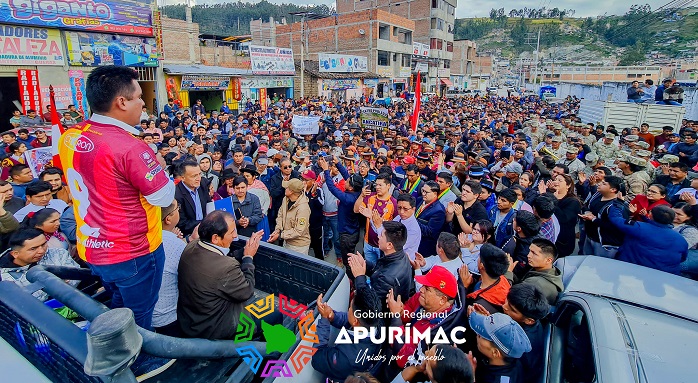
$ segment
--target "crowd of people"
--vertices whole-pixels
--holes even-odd
[[[136,72],[124,67],[99,67],[87,79],[87,96],[92,114],[58,138],[25,124],[18,111],[13,118],[19,130],[2,132],[3,179],[0,183],[0,231],[4,252],[0,257],[1,278],[26,285],[26,271],[35,264],[89,268],[112,294],[112,305],[131,308],[137,325],[169,336],[233,339],[244,304],[253,297],[255,284],[254,257],[261,242],[273,243],[300,254],[334,262],[345,269],[353,289],[350,307],[330,307],[321,296],[317,299],[319,344],[311,362],[315,369],[334,382],[538,382],[545,365],[545,346],[541,326],[564,287],[556,259],[574,254],[612,258],[691,278],[698,278],[698,180],[693,179],[698,164],[698,123],[684,120],[681,127],[605,126],[581,122],[577,115],[579,99],[571,97],[553,105],[537,97],[496,97],[432,98],[421,104],[417,126],[411,126],[412,104],[402,101],[388,107],[389,126],[381,129],[361,125],[360,110],[369,100],[288,99],[276,96],[265,110],[258,102],[248,102],[236,113],[225,106],[208,112],[198,99],[190,109],[180,109],[171,99],[157,118],[144,110]],[[334,344],[329,328],[407,326],[422,330],[467,326],[469,341],[460,348],[406,342],[398,344]],[[62,168],[48,167],[35,179],[23,155],[29,147],[43,146],[58,139]],[[131,368],[141,380],[158,373],[174,362],[142,354]],[[294,115],[321,116],[318,135],[296,135],[291,122]],[[397,357],[388,363],[356,356],[381,350]],[[229,250],[238,236],[248,237],[243,249]],[[360,314],[385,313],[389,320]],[[41,290],[33,295],[42,300],[49,298]]]

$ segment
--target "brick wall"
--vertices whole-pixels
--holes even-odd
[[[380,24],[394,26],[412,31],[414,28],[414,22],[396,15],[379,10],[367,10],[315,20],[309,20],[304,28],[307,38],[307,45],[306,59],[317,60],[317,54],[324,52],[351,54],[367,56],[369,60],[369,70],[375,72],[376,52]],[[301,22],[284,25],[277,25],[276,29],[277,33],[276,39],[278,47],[292,47],[295,58],[300,59],[301,47]],[[390,41],[398,43],[398,37],[390,33]],[[358,31],[363,30],[363,35]]]
[[[195,46],[198,48],[199,25],[196,23],[189,24],[183,20],[169,18],[163,15],[162,20],[163,48],[165,55],[165,63],[191,63],[199,61],[198,53],[198,49],[194,49],[194,61],[190,56],[190,48],[189,44],[190,38],[190,32],[194,39]]]
[[[453,48],[453,57],[451,63],[451,74],[471,74],[473,70],[473,58],[475,57],[476,49],[476,45],[474,42],[467,40],[461,40],[457,41],[454,41]]]
[[[305,97],[319,97],[319,88],[320,80],[316,77],[311,76],[306,73],[303,83],[304,85],[304,93]],[[301,97],[301,81],[300,72],[299,70],[294,78],[294,93],[295,97]]]

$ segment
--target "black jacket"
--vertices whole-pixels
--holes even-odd
[[[436,201],[429,206],[425,208],[417,218],[422,234],[422,238],[418,250],[422,255],[430,255],[435,253],[437,239],[443,227],[445,220],[445,207],[438,201]]]
[[[246,301],[254,295],[255,280],[253,258],[243,256],[243,249],[236,250],[229,256],[222,254],[220,250],[211,245],[197,240],[190,243],[183,252],[179,264],[178,280],[179,296],[177,314],[183,334],[188,337],[211,339],[232,339],[235,334],[241,312]]]
[[[176,186],[175,197],[180,207],[180,220],[177,226],[185,236],[192,234],[193,230],[201,221],[196,219],[195,204],[187,187],[180,181]],[[203,217],[206,217],[206,206],[211,200],[208,189],[209,189],[209,181],[205,178],[202,177],[200,186],[197,191],[201,202]]]
[[[282,202],[285,195],[285,190],[282,186],[283,179],[283,175],[281,171],[277,171],[271,178],[268,189],[270,193],[271,199],[271,206],[268,214],[269,222],[275,222]],[[293,169],[289,178],[294,178],[301,179],[300,173]]]
[[[385,298],[391,288],[396,298],[399,295],[406,301],[411,289],[411,285],[413,280],[411,266],[409,260],[403,249],[388,256],[384,256],[378,259],[375,265],[367,261],[367,275],[356,277],[355,282],[357,291],[361,287],[369,287],[367,281],[367,277],[370,277],[370,288],[374,290],[382,302],[383,311],[387,313],[387,303]]]

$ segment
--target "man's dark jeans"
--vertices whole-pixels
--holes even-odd
[[[343,263],[345,266],[345,270],[348,277],[352,280],[355,279],[350,269],[348,262],[348,253],[354,253],[359,240],[359,232],[351,234],[345,233],[340,233],[340,250]]]
[[[110,265],[89,265],[93,273],[101,278],[106,289],[112,293],[111,308],[126,307],[133,311],[136,324],[145,329],[152,330],[152,317],[155,305],[157,301],[162,279],[165,257],[164,249],[162,245],[153,252],[128,261]]]

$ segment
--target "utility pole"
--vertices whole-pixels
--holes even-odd
[[[304,98],[304,72],[305,68],[304,59],[304,43],[303,41],[304,35],[305,13],[302,17],[301,24],[301,35],[300,37],[301,49],[300,53],[301,57],[300,63],[301,71],[301,87],[300,85],[301,98]]]
[[[528,33],[526,36],[526,44],[530,46],[535,49],[534,52],[534,59],[535,63],[533,79],[532,81],[535,85],[537,79],[538,71],[539,52],[540,46],[540,37],[541,31],[539,28],[537,35],[537,39],[535,33]],[[533,42],[535,38],[535,48]]]

